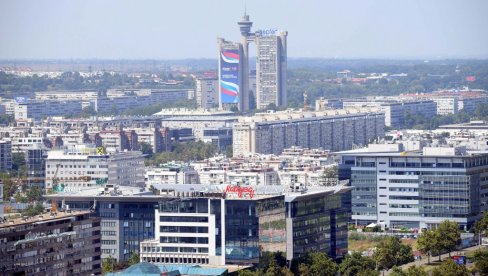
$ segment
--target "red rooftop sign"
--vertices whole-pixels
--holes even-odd
[[[237,194],[238,197],[241,198],[245,195],[243,194],[248,194],[249,196],[249,198],[253,198],[254,194],[254,192],[253,188],[249,187],[242,187],[235,185],[228,185],[225,190],[225,194],[229,193],[233,193]]]

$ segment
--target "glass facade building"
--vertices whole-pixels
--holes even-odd
[[[302,195],[287,195],[286,200],[286,212],[288,241],[287,260],[296,259],[308,252],[323,252],[335,259],[339,259],[343,257],[347,254],[348,239],[347,226],[350,219],[350,198],[351,194],[349,189],[343,189],[336,193],[330,191],[313,193]]]
[[[132,197],[128,196],[122,197],[97,195],[99,196],[74,196],[66,197],[61,194],[57,195],[58,209],[61,209],[63,204],[68,205],[71,210],[87,210],[95,208],[95,214],[101,218],[101,255],[102,259],[110,257],[115,258],[118,262],[128,261],[132,252],[138,253],[140,249],[140,242],[149,239],[153,239],[155,234],[155,209],[158,205],[159,200],[155,196],[149,197],[140,196]]]
[[[286,252],[285,217],[284,196],[272,196],[257,199],[230,199],[206,197],[194,198],[183,197],[160,201],[158,209],[156,213],[157,221],[155,240],[146,241],[142,244],[141,256],[144,261],[180,264],[247,264],[258,263],[261,251]]]
[[[343,154],[340,169],[340,175],[344,178],[349,178],[353,187],[352,196],[352,216],[353,222],[363,225],[374,223],[393,228],[430,228],[434,227],[444,220],[450,220],[458,222],[464,230],[470,229],[482,211],[486,210],[488,194],[488,154],[463,155],[455,154],[445,154],[433,155],[417,153],[401,154],[395,152],[389,153],[356,153],[352,151]]]

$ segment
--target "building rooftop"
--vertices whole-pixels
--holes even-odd
[[[348,179],[344,181],[338,181],[337,185],[331,186],[321,186],[307,187],[307,189],[303,191],[289,192],[285,193],[285,202],[291,202],[297,199],[302,198],[312,198],[316,196],[321,196],[326,195],[343,193],[349,191],[354,188],[350,186],[347,186],[349,183]]]
[[[178,265],[158,264],[142,262],[137,264],[133,265],[126,269],[120,272],[112,273],[108,273],[104,275],[111,276],[136,275],[155,276],[165,275],[172,276],[185,275],[190,276],[194,275],[205,276],[213,276],[226,275],[229,270],[227,267],[217,267],[194,265]]]
[[[163,109],[159,112],[154,114],[154,116],[169,116],[173,117],[178,116],[216,116],[231,115],[235,115],[234,113],[230,111],[220,110],[215,110],[197,109],[175,108],[170,108],[168,109]]]
[[[294,110],[290,109],[282,111],[270,111],[263,113],[257,113],[253,116],[241,117],[239,119],[239,123],[258,123],[275,122],[293,120],[308,120],[313,118],[332,117],[341,117],[356,116],[360,114],[375,113],[383,113],[385,112],[375,107],[368,107],[366,108],[357,108],[339,109],[320,111],[310,111]]]
[[[7,218],[2,221],[0,219],[0,229],[26,224],[36,223],[41,222],[47,222],[61,219],[83,214],[90,214],[90,211],[63,211],[61,212],[57,212],[53,214],[49,212],[44,213],[36,216],[30,217],[22,217],[11,219]]]
[[[424,147],[420,150],[404,151],[402,145],[403,144],[371,144],[367,147],[339,152],[337,153],[340,155],[350,155],[373,156],[379,157],[382,156],[397,156],[402,157],[406,156],[415,157],[444,157],[449,156],[454,157],[463,157],[484,154],[488,154],[488,151],[476,150],[467,150],[465,146],[449,147],[451,146]]]

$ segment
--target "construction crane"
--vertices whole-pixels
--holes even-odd
[[[51,190],[54,191],[57,189],[57,186],[59,182],[59,178],[57,177],[60,165],[61,164],[56,164],[56,169],[54,174],[52,178],[52,186]],[[57,200],[54,198],[52,198],[51,203],[51,212],[57,212]]]

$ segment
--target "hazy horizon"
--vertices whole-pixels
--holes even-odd
[[[165,60],[216,59],[217,53],[216,37],[237,41],[240,37],[237,22],[244,12],[244,1],[209,0],[205,1],[187,0],[170,2],[164,1],[74,1],[21,1],[1,1],[0,6],[0,60]],[[288,30],[288,57],[293,58],[312,58],[346,60],[353,59],[419,60],[466,59],[488,59],[488,18],[484,14],[488,9],[488,1],[476,0],[462,2],[453,0],[414,1],[396,2],[385,0],[371,1],[287,1],[271,0],[267,1],[247,0],[247,12],[254,23],[253,30],[275,28]]]

